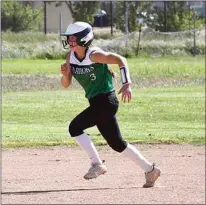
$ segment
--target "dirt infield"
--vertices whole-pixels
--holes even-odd
[[[20,148],[22,149],[10,149],[2,151],[2,204],[205,204],[205,146],[195,146],[184,144],[186,145],[136,145],[148,159],[153,159],[159,166],[162,170],[161,176],[157,182],[155,187],[147,189],[142,188],[144,181],[144,174],[142,170],[132,162],[112,150],[108,147],[98,147],[101,157],[106,160],[108,171],[105,175],[93,180],[87,181],[82,178],[89,167],[89,160],[82,150],[78,148],[60,147],[56,147],[36,149]]]

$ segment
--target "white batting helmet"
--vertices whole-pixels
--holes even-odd
[[[92,26],[89,24],[85,22],[83,22],[77,21],[79,22],[75,22],[69,25],[65,33],[61,34],[61,36],[66,36],[68,38],[70,36],[75,36],[77,44],[84,47],[88,47],[91,43],[94,37],[93,31],[92,30]],[[68,39],[64,40],[62,40],[63,45],[64,49],[68,44]]]

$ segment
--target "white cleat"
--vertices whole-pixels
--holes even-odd
[[[88,180],[91,179],[96,178],[101,175],[106,173],[107,171],[106,165],[102,164],[94,163],[96,164],[92,164],[90,169],[88,171],[84,176],[84,179]]]

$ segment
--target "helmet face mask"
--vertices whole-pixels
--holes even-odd
[[[61,36],[62,40],[62,42],[64,49],[66,49],[74,47],[78,45],[77,42],[77,37],[73,35],[74,36]]]
[[[66,49],[70,46],[70,47],[74,47],[78,45],[84,47],[88,47],[91,43],[93,39],[94,36],[93,35],[92,27],[87,23],[83,22],[76,22],[74,23],[69,25],[65,33],[61,35],[62,39],[64,37],[62,40],[63,47]]]
[[[62,44],[64,49],[68,49],[69,48],[69,44],[67,38],[67,36],[62,36],[61,34],[61,38]]]
[[[70,47],[74,47],[78,45],[77,42],[77,37],[75,36],[67,36],[67,41]]]

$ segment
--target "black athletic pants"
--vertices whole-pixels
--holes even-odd
[[[118,109],[119,105],[119,104],[118,100],[114,91],[109,93],[104,94],[100,94],[89,100],[89,102],[90,106],[74,118],[71,122],[69,126],[69,132],[72,137],[78,136],[84,133],[84,130],[88,128],[92,127],[96,125],[98,129],[110,147],[114,150],[118,152],[122,152],[127,146],[127,142],[123,140],[122,136],[121,135],[118,123],[116,118],[115,115]]]

